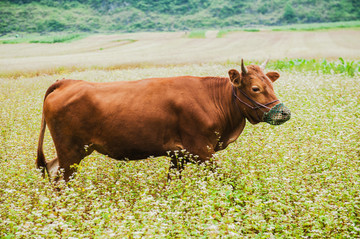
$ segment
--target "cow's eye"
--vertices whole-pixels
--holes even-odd
[[[260,88],[256,86],[253,86],[252,89],[253,92],[260,92]]]

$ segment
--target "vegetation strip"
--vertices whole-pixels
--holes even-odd
[[[189,31],[199,29],[209,29],[216,28],[221,29],[258,26],[271,26],[282,25],[287,26],[291,24],[355,21],[359,20],[360,10],[358,1],[337,0],[317,1],[312,0],[306,1],[290,1],[282,0],[274,1],[260,0],[255,2],[250,0],[237,1],[225,0],[199,0],[189,1],[181,0],[177,1],[161,0],[157,1],[149,0],[105,1],[91,0],[64,0],[60,1],[42,0],[28,0],[24,1],[14,0],[0,1],[0,35],[11,33],[26,32],[30,33],[39,32],[45,33],[52,32],[100,32],[119,31],[126,32],[149,31]]]
[[[85,38],[85,37],[89,35],[82,33],[75,33],[77,34],[72,33],[66,34],[62,33],[64,34],[59,34],[47,36],[26,36],[24,37],[21,35],[16,34],[15,37],[13,37],[6,39],[1,40],[1,37],[0,39],[0,43],[5,44],[9,44],[30,43],[44,43],[48,44],[59,43],[67,43]]]
[[[299,71],[308,71],[320,74],[342,74],[350,76],[360,75],[360,60],[345,60],[341,57],[336,61],[329,61],[325,59],[321,60],[311,59],[312,60],[302,59],[290,59],[271,61],[268,62],[269,67],[275,70],[288,71],[294,70]],[[0,78],[10,78],[14,79],[34,77],[44,75],[53,75],[68,74],[74,72],[81,72],[89,70],[103,70],[107,71],[127,69],[146,68],[169,67],[192,65],[187,63],[181,64],[158,64],[145,62],[143,63],[138,63],[109,66],[75,67],[60,67],[52,69],[24,72],[19,71],[6,73],[0,73]],[[223,65],[230,65],[228,64],[238,65],[241,63],[229,61]],[[256,64],[260,64],[262,62],[255,62]],[[251,62],[246,62],[246,64],[251,64]]]

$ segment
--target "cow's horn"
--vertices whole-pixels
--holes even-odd
[[[262,71],[263,70],[264,71],[267,64],[269,60],[269,58],[267,59],[262,63],[260,67]]]
[[[243,59],[241,59],[241,70],[243,75],[244,73],[244,75],[248,73],[247,69],[244,64]]]

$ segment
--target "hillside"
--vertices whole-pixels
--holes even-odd
[[[235,1],[227,0],[138,0],[64,0],[60,1],[44,0],[6,0],[0,2],[0,35],[17,32],[59,32],[64,31],[87,32],[98,32],[121,31],[127,32],[144,31],[173,31],[209,28],[232,28],[268,25],[282,25],[299,23],[350,21],[360,19],[360,1],[356,0],[290,0],[256,0],[239,0]]]

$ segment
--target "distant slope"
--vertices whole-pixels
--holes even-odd
[[[278,0],[274,1],[262,0],[255,1],[251,0],[156,0],[64,0],[60,1],[46,0],[6,0],[0,2],[0,35],[12,32],[43,32],[66,31],[88,32],[123,31],[131,32],[140,31],[170,31],[212,28],[229,28],[259,25],[284,25],[292,23],[332,22],[360,20],[360,0],[291,0]]]

